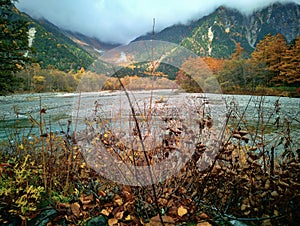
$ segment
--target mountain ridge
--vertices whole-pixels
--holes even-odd
[[[183,46],[191,50],[201,56],[210,56],[220,58],[227,58],[232,54],[237,43],[240,42],[242,47],[246,50],[250,52],[254,50],[256,44],[269,33],[273,35],[280,33],[285,37],[288,43],[294,40],[300,33],[300,5],[295,3],[274,3],[264,8],[256,11],[251,14],[246,15],[235,9],[223,6],[218,7],[214,12],[197,20],[193,20],[187,25],[179,24],[168,27],[155,34],[154,39],[159,40],[174,42]],[[145,35],[136,38],[134,41],[148,40],[152,38],[152,34],[150,32]],[[175,33],[177,36],[173,37]]]
[[[217,58],[227,58],[231,56],[238,42],[239,42],[244,49],[250,53],[254,50],[256,44],[269,33],[273,35],[280,33],[286,38],[287,42],[293,41],[300,33],[300,5],[295,3],[275,3],[256,11],[248,15],[243,14],[238,10],[222,6],[218,7],[213,13],[192,21],[188,25],[180,24],[175,24],[156,33],[152,36],[152,32],[138,37],[131,42],[138,41],[155,39],[175,43],[189,49],[200,56],[211,56]],[[113,44],[104,43],[93,37],[89,37],[78,32],[74,32],[62,29],[44,19],[35,19],[22,12],[17,15],[22,17],[26,20],[30,21],[30,27],[35,27],[37,30],[33,45],[34,50],[33,55],[44,69],[49,65],[53,65],[57,68],[65,71],[72,70],[77,70],[81,67],[88,68],[91,63],[102,53],[118,46]]]
[[[77,70],[82,67],[86,67],[93,62],[93,57],[86,51],[70,39],[63,34],[60,29],[53,24],[43,19],[35,19],[25,13],[15,10],[13,16],[22,19],[28,23],[28,29],[35,29],[32,39],[32,50],[29,54],[29,56],[33,57],[38,64],[43,68],[45,68],[51,65],[58,69],[65,71],[73,70]]]

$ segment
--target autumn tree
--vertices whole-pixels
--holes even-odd
[[[276,82],[283,85],[294,86],[299,86],[300,84],[300,36],[298,36],[295,40],[294,44],[289,47],[286,51],[282,58],[281,64],[278,66],[279,74],[272,79],[272,81]]]
[[[248,73],[246,61],[248,56],[248,54],[240,44],[241,43],[237,43],[236,47],[230,59],[225,60],[223,68],[219,73],[218,79],[222,87],[225,91],[235,91],[238,89],[236,88],[244,90],[243,91],[247,90],[247,86],[249,78]]]
[[[188,92],[220,92],[218,83],[216,78],[216,74],[213,73],[214,70],[216,72],[221,69],[216,66],[218,60],[214,60],[206,58],[190,58],[183,62],[178,73],[177,72],[176,82],[180,87],[184,89]]]
[[[224,65],[224,61],[223,59],[219,59],[211,57],[206,57],[202,58],[202,59],[210,69],[214,75],[216,75],[222,70]]]
[[[279,34],[272,36],[269,34],[255,46],[256,48],[251,55],[251,60],[250,58],[249,64],[250,64],[255,77],[259,80],[261,84],[266,85],[270,85],[273,78],[280,75],[280,67],[283,62],[283,57],[287,50],[287,45],[283,35]]]
[[[30,61],[24,54],[29,50],[28,43],[28,26],[26,22],[18,19],[18,12],[14,5],[14,1],[10,0],[0,0],[0,65],[0,69],[1,73],[0,82],[0,96],[10,92],[14,91],[19,82],[15,76],[14,73],[22,69],[27,61]]]

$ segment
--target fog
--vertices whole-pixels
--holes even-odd
[[[126,44],[138,36],[152,30],[153,18],[156,20],[155,29],[156,32],[168,26],[179,23],[187,23],[193,19],[198,19],[212,12],[218,7],[222,5],[238,9],[243,13],[248,14],[256,10],[275,2],[274,0],[207,0],[205,1],[197,0],[125,0],[50,0],[46,1],[36,0],[20,0],[16,5],[18,9],[27,13],[34,18],[44,18],[61,28],[84,34],[90,36],[95,37],[104,42]],[[292,2],[287,0],[279,0],[278,2]],[[300,0],[293,1],[300,4]]]

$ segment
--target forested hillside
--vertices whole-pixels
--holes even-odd
[[[256,44],[268,34],[275,35],[281,33],[289,44],[300,34],[299,22],[300,24],[300,5],[295,3],[289,3],[285,4],[275,3],[263,9],[256,11],[249,15],[243,15],[240,11],[224,7],[220,7],[212,13],[202,18],[192,21],[186,25],[176,25],[166,28],[155,34],[154,39],[178,43],[201,56],[209,56],[219,58],[229,58],[233,52],[238,41],[246,51],[251,52],[255,49]],[[151,33],[139,37],[135,40],[149,40],[153,37]]]
[[[74,70],[78,70],[82,67],[88,67],[93,61],[93,59],[89,53],[84,50],[65,35],[61,31],[61,30],[51,23],[44,20],[34,20],[26,14],[20,13],[15,7],[10,16],[10,20],[16,20],[23,21],[26,25],[28,30],[31,29],[35,31],[32,35],[32,48],[28,56],[29,57],[34,58],[36,63],[39,63],[42,68],[46,68],[51,65],[57,69],[64,71]],[[29,43],[28,42],[23,44],[25,45]]]
[[[43,69],[47,67],[47,66],[52,65],[56,68],[63,71],[76,70],[80,69],[82,67],[87,68],[93,61],[92,56],[78,45],[66,36],[56,27],[52,24],[44,20],[40,20],[36,21],[31,21],[30,24],[31,27],[35,27],[36,31],[36,36],[33,43],[33,50],[34,48],[33,56]]]

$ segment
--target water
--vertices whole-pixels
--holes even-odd
[[[40,121],[40,109],[45,109],[47,114],[42,114],[44,126],[43,128],[44,132],[57,132],[66,131],[69,120],[73,121],[72,125],[76,125],[76,129],[80,130],[85,128],[84,120],[89,116],[93,115],[95,110],[95,106],[98,105],[98,114],[102,113],[107,118],[116,119],[118,115],[122,114],[118,119],[121,127],[122,123],[122,117],[129,117],[131,112],[124,92],[118,91],[114,92],[81,93],[80,98],[78,93],[56,93],[28,94],[4,96],[0,97],[0,139],[6,139],[16,135],[23,136],[36,135],[40,134],[39,128],[35,121]],[[271,125],[275,124],[276,117],[279,117],[281,121],[285,119],[291,122],[294,129],[293,133],[299,137],[299,113],[300,99],[283,97],[258,97],[243,95],[204,95],[209,98],[211,111],[217,113],[224,113],[223,111],[226,106],[233,110],[232,116],[239,118],[244,114],[248,122],[255,125],[263,112],[265,122]],[[153,97],[152,103],[164,108],[168,102],[169,106],[183,104],[188,101],[187,97],[195,97],[200,94],[189,94],[168,90],[160,90],[152,93]],[[136,91],[131,93],[131,98],[133,103],[137,108],[137,114],[143,114],[149,107],[151,91]],[[278,106],[273,105],[278,100]],[[79,118],[75,124],[75,118]],[[77,106],[80,101],[80,107]]]
[[[39,129],[37,123],[35,123],[35,119],[38,122],[40,118],[40,110],[45,108],[46,113],[42,115],[44,124],[47,124],[46,130],[58,131],[61,130],[61,127],[65,127],[68,123],[68,120],[71,119],[71,111],[73,103],[74,96],[78,94],[54,93],[44,93],[42,94],[28,94],[4,96],[0,97],[0,139],[8,138],[9,136],[18,135],[22,136],[22,134],[26,136],[29,132],[33,135],[39,135]]]

